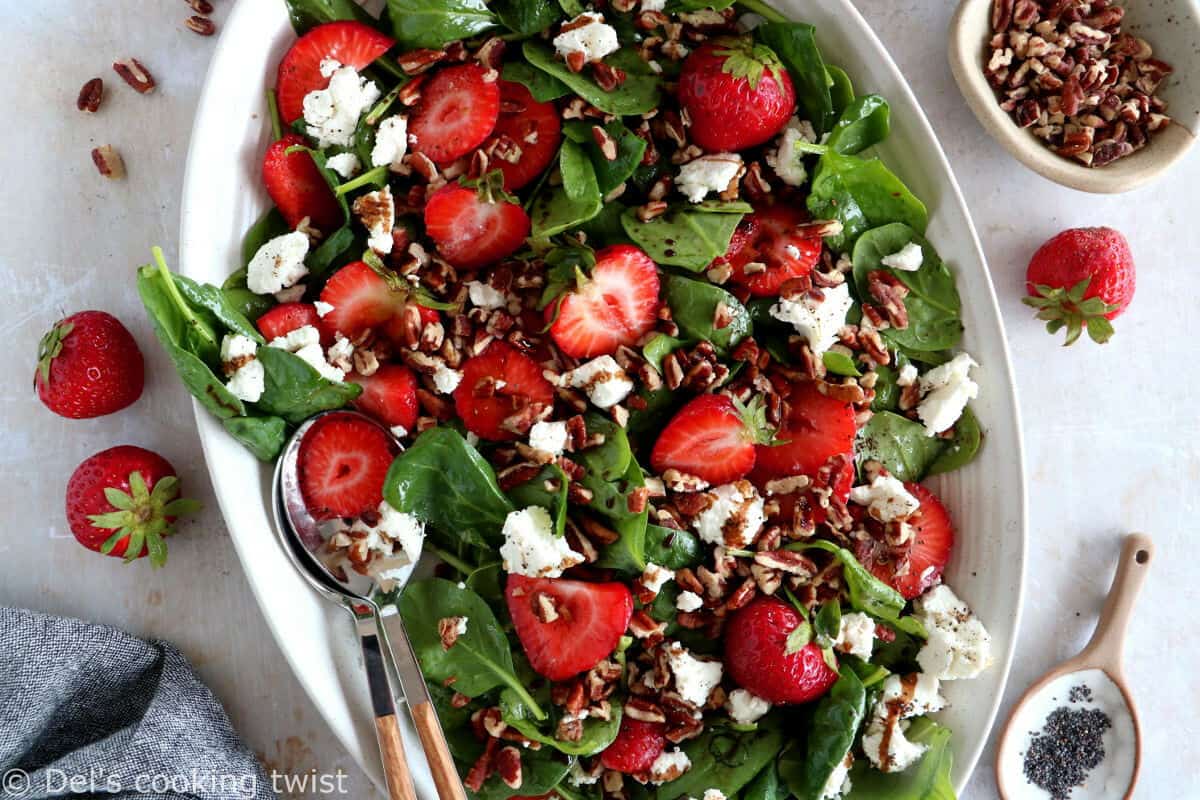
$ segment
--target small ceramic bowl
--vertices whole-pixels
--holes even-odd
[[[963,96],[985,130],[1024,165],[1052,181],[1071,188],[1092,193],[1119,193],[1129,191],[1158,177],[1185,154],[1200,133],[1200,10],[1194,0],[1125,0],[1126,14],[1122,29],[1148,41],[1154,49],[1154,56],[1172,64],[1175,70],[1158,93],[1168,104],[1167,113],[1174,120],[1167,128],[1154,135],[1145,147],[1104,167],[1093,168],[1057,154],[1026,129],[1021,129],[999,105],[995,92],[987,82],[983,69],[986,45],[991,36],[991,0],[962,0],[950,26],[949,37],[949,58],[951,70]]]

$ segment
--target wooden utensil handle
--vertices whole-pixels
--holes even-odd
[[[411,707],[412,716],[423,746],[440,800],[466,800],[466,795],[434,708],[431,702],[425,701]]]
[[[377,717],[375,721],[377,734],[390,800],[417,800],[413,778],[408,765],[396,715],[390,714],[382,717]]]
[[[1108,668],[1110,672],[1120,674],[1125,636],[1133,608],[1153,558],[1154,546],[1149,536],[1141,533],[1133,533],[1125,537],[1120,557],[1110,590],[1093,636],[1080,655],[1080,660]]]

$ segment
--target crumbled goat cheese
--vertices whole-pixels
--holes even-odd
[[[361,77],[353,67],[343,66],[332,59],[325,59],[321,64],[321,74],[330,78],[328,86],[308,93],[303,100],[303,113],[308,135],[316,139],[321,149],[333,146],[351,147],[359,118],[363,112],[380,97],[380,92],[374,83]]]
[[[348,338],[338,335],[333,345],[328,348],[327,355],[327,360],[332,364],[336,363],[340,360],[348,362],[352,358],[355,349],[354,345]]]
[[[600,774],[591,775],[586,772],[579,760],[573,760],[571,764],[569,775],[569,779],[575,786],[594,785],[600,780]]]
[[[682,165],[679,173],[675,180],[676,187],[690,202],[697,203],[701,202],[709,192],[724,192],[741,172],[743,166],[741,156],[733,153],[721,153],[710,155],[704,155]]]
[[[568,436],[566,421],[539,421],[530,428],[529,437],[529,446],[537,450],[557,456],[562,454],[566,446]]]
[[[852,784],[848,774],[854,760],[852,754],[848,752],[843,760],[832,771],[823,788],[819,800],[835,800],[850,793]]]
[[[585,363],[563,374],[560,380],[563,385],[584,390],[593,404],[600,408],[609,408],[624,400],[633,389],[633,383],[611,355],[603,355]]]
[[[990,666],[992,659],[990,635],[979,620],[948,586],[942,584],[933,588],[914,601],[914,615],[926,628],[928,639],[916,657],[922,671],[943,680],[969,679],[977,676]]]
[[[820,356],[836,343],[839,331],[845,324],[847,314],[853,305],[847,284],[843,283],[835,287],[821,290],[824,296],[822,300],[816,300],[807,293],[796,299],[782,298],[770,308],[769,313],[773,318],[791,324],[800,336],[805,338],[814,354]]]
[[[404,438],[408,433],[408,429],[401,425],[394,425],[389,429],[393,436],[397,438]]]
[[[567,60],[573,52],[582,54],[585,62],[596,62],[620,48],[616,29],[604,23],[602,15],[595,13],[582,13],[563,26],[572,28],[557,35],[552,42],[559,56]]]
[[[692,765],[690,758],[677,747],[670,751],[663,750],[650,767],[650,782],[657,785],[668,782],[677,778],[689,770]]]
[[[265,371],[263,365],[256,358],[257,344],[246,336],[226,334],[222,341],[220,356],[229,378],[225,386],[233,395],[246,402],[257,402],[261,397],[265,387]]]
[[[945,700],[941,697],[939,681],[936,677],[922,673],[905,676],[891,675],[884,681],[880,695],[872,711],[869,723],[862,739],[862,746],[872,764],[882,772],[899,772],[919,760],[928,746],[906,740],[901,722],[915,716],[936,712],[945,706]]]
[[[925,427],[927,436],[932,437],[952,427],[960,417],[968,401],[978,396],[978,384],[968,376],[970,368],[978,365],[967,353],[959,353],[950,361],[928,371],[921,377],[920,386],[924,396],[917,408],[917,413]]]
[[[367,573],[373,577],[383,591],[391,591],[396,581],[403,580],[409,567],[416,563],[421,554],[425,534],[424,525],[420,520],[410,514],[398,511],[384,500],[377,508],[379,519],[375,525],[370,525],[358,518],[349,529],[350,534],[364,540],[372,556],[366,567]]]
[[[666,4],[666,0],[641,0],[640,7],[642,11],[664,11]]]
[[[353,177],[359,173],[361,169],[360,161],[357,155],[349,152],[337,154],[326,159],[326,166],[344,179],[348,179]]]
[[[766,155],[766,161],[783,183],[797,187],[804,185],[808,176],[802,160],[802,154],[795,148],[798,142],[803,141],[811,143],[816,141],[815,132],[810,122],[801,120],[794,116],[789,120],[778,141],[777,148]]]
[[[918,369],[911,363],[906,363],[900,370],[897,376],[896,385],[903,387],[911,385],[916,382],[919,376]]]
[[[649,591],[655,594],[661,591],[663,585],[674,578],[675,572],[660,565],[650,562],[644,569],[641,579],[642,586]]]
[[[842,615],[838,634],[833,643],[834,649],[857,657],[865,661],[870,658],[875,636],[876,624],[873,619],[864,613],[854,612]]]
[[[771,707],[771,703],[744,689],[738,688],[729,693],[724,707],[736,724],[747,725],[754,723],[768,712]]]
[[[309,249],[309,239],[307,235],[297,230],[274,238],[263,244],[254,255],[247,267],[247,288],[254,293],[263,295],[276,293],[295,284],[309,273],[304,261]]]
[[[442,394],[449,394],[453,393],[461,382],[463,376],[462,372],[448,367],[440,361],[432,377],[436,390]]]
[[[313,367],[323,377],[331,381],[340,382],[345,378],[345,372],[329,364],[320,343],[320,334],[314,326],[306,325],[289,332],[286,336],[276,338],[270,342],[269,346],[285,350],[297,356]]]
[[[706,789],[702,797],[702,800],[727,800],[727,797],[719,789]]]
[[[455,633],[459,636],[465,635],[467,631],[468,621],[468,617],[464,616],[458,616],[455,628]]]
[[[572,550],[564,537],[554,536],[552,519],[547,510],[539,505],[508,513],[503,528],[505,543],[499,548],[505,571],[529,577],[560,577],[563,571],[584,561],[584,556]]]
[[[318,300],[313,303],[319,317],[323,318],[334,310],[334,306],[333,305],[323,301]]]
[[[734,483],[717,487],[705,493],[710,501],[708,507],[693,519],[693,525],[701,539],[713,545],[743,548],[748,546],[753,542],[764,522],[764,501],[750,481],[741,480]]]
[[[395,223],[395,205],[390,186],[385,186],[381,189],[364,195],[355,201],[354,210],[359,213],[360,221],[368,231],[369,236],[367,244],[376,254],[385,255],[390,254],[394,243],[392,234]]]
[[[491,310],[506,307],[507,299],[504,293],[494,288],[487,283],[479,281],[471,281],[466,284],[470,300],[473,305],[487,310]]]
[[[885,266],[902,271],[918,271],[923,263],[923,251],[920,245],[915,242],[909,242],[903,246],[900,251],[883,257],[880,262]]]
[[[387,166],[392,169],[396,169],[402,166],[404,157],[407,152],[407,119],[401,115],[395,115],[382,121],[377,128],[374,145],[371,154],[372,166],[376,167]]]
[[[678,642],[671,642],[667,651],[670,668],[675,678],[676,690],[683,699],[696,706],[704,706],[713,689],[720,684],[723,673],[722,662],[701,660],[696,658]]]
[[[688,612],[693,612],[698,610],[703,607],[703,601],[701,597],[694,592],[685,590],[679,594],[676,600],[676,607],[679,611]]]
[[[920,507],[920,501],[910,493],[901,481],[890,475],[879,475],[875,477],[870,484],[851,488],[850,500],[859,505],[867,506],[870,515],[881,522],[890,522],[907,518]]]
[[[275,299],[281,304],[297,302],[302,298],[307,288],[302,284],[297,284],[293,286],[282,290],[274,294]]]

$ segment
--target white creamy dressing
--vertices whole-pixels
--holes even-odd
[[[1035,734],[1041,731],[1052,711],[1064,706],[1073,710],[1099,709],[1109,717],[1112,726],[1102,734],[1105,756],[1099,765],[1088,774],[1084,784],[1070,790],[1070,800],[1118,800],[1125,796],[1133,775],[1136,751],[1136,739],[1133,721],[1120,689],[1102,670],[1088,669],[1064,675],[1054,679],[1028,700],[1012,721],[1013,741],[1001,756],[1000,769],[1004,775],[1010,800],[1050,800],[1051,795],[1028,781],[1024,775],[1023,762]],[[1091,699],[1070,702],[1071,689],[1085,685],[1091,692]]]

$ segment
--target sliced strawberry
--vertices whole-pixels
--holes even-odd
[[[354,402],[355,407],[370,415],[389,427],[401,426],[408,432],[414,429],[418,417],[417,378],[411,369],[401,364],[388,364],[380,367],[371,377],[353,374],[347,378],[362,387],[363,391]]]
[[[791,410],[774,437],[778,444],[757,446],[756,462],[750,479],[761,489],[768,480],[804,475],[814,478],[831,457],[852,452],[856,432],[855,415],[852,406],[821,394],[813,381],[794,384],[787,400]]]
[[[615,582],[594,583],[565,579],[533,578],[509,574],[505,591],[507,604],[517,636],[534,670],[550,680],[561,681],[590,669],[613,652],[629,623],[633,608],[632,594],[624,584]],[[558,615],[552,622],[541,622],[538,597],[544,593],[555,603]]]
[[[822,238],[818,236],[806,236],[798,232],[798,226],[808,221],[808,215],[798,207],[776,204],[745,216],[735,231],[726,254],[714,263],[727,263],[732,269],[731,281],[747,288],[753,297],[777,296],[783,284],[790,279],[806,277],[819,260],[822,250]],[[765,269],[756,267],[748,273],[747,266],[751,264],[762,265]]]
[[[564,353],[579,359],[614,353],[620,345],[632,345],[654,326],[659,305],[660,282],[655,264],[645,252],[632,245],[613,245],[597,252],[595,265],[590,278],[583,286],[567,292],[559,303],[552,303],[546,310],[547,321],[553,320],[550,332],[555,342]]]
[[[363,262],[353,262],[341,268],[330,277],[321,292],[320,300],[332,306],[332,310],[327,313],[321,321],[324,327],[331,332],[339,332],[349,338],[354,339],[368,329],[383,325],[402,313],[409,296],[405,291],[392,288],[384,278]]]
[[[727,483],[744,477],[754,467],[757,443],[769,441],[771,432],[767,430],[761,404],[755,402],[749,407],[736,403],[726,395],[701,395],[688,402],[667,424],[660,434],[651,452],[651,465],[657,474],[671,468],[699,477],[713,485]]]
[[[912,537],[900,553],[890,546],[876,546],[875,539],[856,540],[855,554],[874,575],[897,590],[908,600],[919,596],[939,580],[951,554],[955,541],[955,530],[948,511],[933,493],[917,483],[906,483],[905,488],[919,500],[920,508],[906,521],[912,530]]]
[[[355,21],[338,21],[317,26],[296,41],[280,62],[277,75],[276,92],[279,110],[284,122],[289,125],[303,115],[303,99],[309,92],[326,88],[330,79],[321,74],[320,65],[326,59],[331,59],[342,65],[361,70],[380,57],[395,44],[393,39],[365,24]]]
[[[427,235],[436,243],[439,254],[454,266],[466,269],[475,269],[499,260],[509,255],[521,247],[530,231],[530,219],[521,205],[493,196],[488,199],[486,189],[467,188],[458,184],[450,184],[436,191],[425,204],[424,217]]]
[[[560,115],[553,104],[535,101],[525,85],[501,80],[500,85],[500,113],[489,141],[496,141],[501,147],[494,150],[488,167],[498,169],[504,174],[504,190],[516,191],[529,184],[547,168],[556,155],[562,138]],[[515,146],[517,155],[514,162],[503,156],[504,149]]]
[[[422,86],[420,99],[408,120],[408,133],[415,141],[415,151],[424,154],[440,166],[448,164],[482,144],[495,128],[500,110],[500,90],[497,79],[487,80],[488,71],[478,64],[465,64],[440,70]]]
[[[826,663],[821,648],[811,641],[795,652],[789,653],[788,636],[801,622],[800,614],[790,605],[774,597],[762,597],[734,613],[725,626],[725,663],[729,675],[739,686],[774,704],[796,704],[809,702],[823,695],[838,678],[838,673]]]
[[[554,403],[554,387],[545,379],[541,366],[506,342],[498,340],[492,342],[483,353],[468,360],[462,367],[463,377],[454,394],[456,410],[467,430],[485,439],[502,441],[520,438],[521,433],[504,425],[507,419],[534,406],[546,406]],[[532,415],[525,414],[526,428],[533,422]]]
[[[306,145],[306,141],[299,134],[289,133],[269,146],[264,157],[262,168],[263,180],[268,193],[290,227],[296,228],[306,216],[312,225],[324,232],[331,232],[341,226],[344,215],[331,189],[308,152],[286,153],[289,147]]]
[[[394,445],[385,431],[363,418],[343,413],[333,413],[320,418],[304,436],[299,453],[299,474],[302,494],[309,512],[318,520],[357,516],[366,511],[376,509],[381,502],[384,479],[395,455]]]
[[[322,330],[322,322],[314,305],[310,303],[293,302],[280,304],[272,308],[257,319],[256,326],[265,339],[269,342],[274,339],[282,337],[293,331],[305,326],[312,326]]]
[[[611,744],[600,755],[601,764],[607,769],[627,774],[643,773],[648,771],[666,747],[665,724],[638,720],[627,715],[622,718],[618,734]]]

